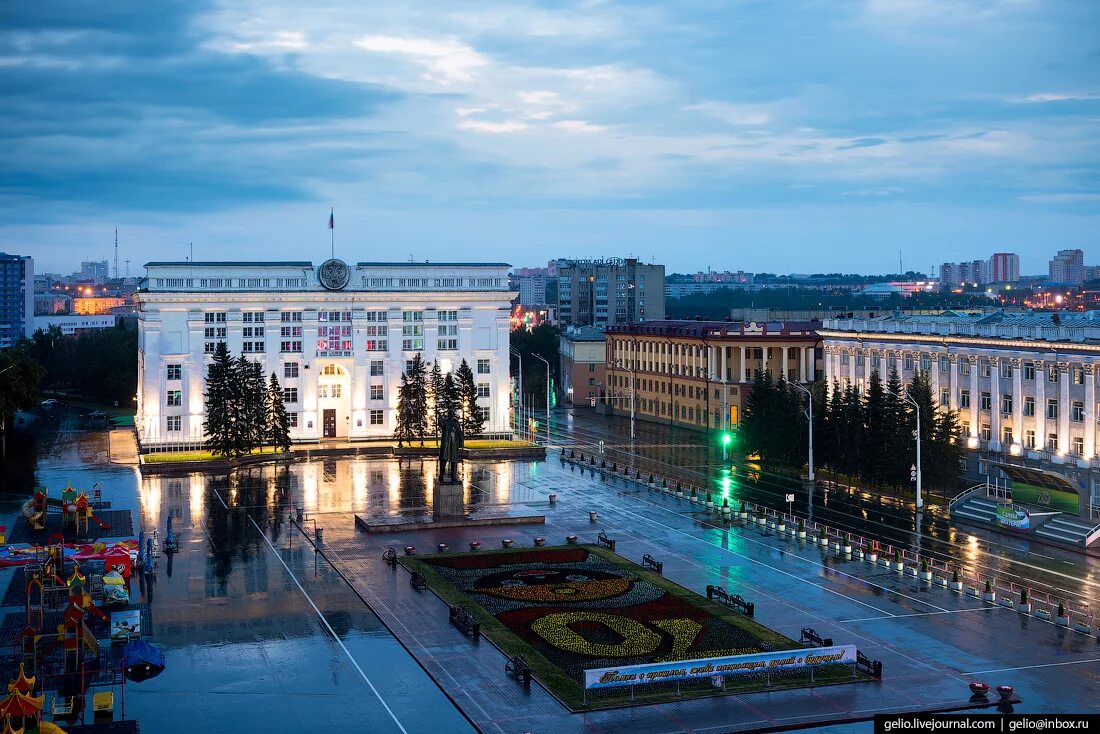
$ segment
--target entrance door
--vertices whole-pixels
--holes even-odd
[[[323,437],[336,437],[336,409],[325,409],[323,412]]]

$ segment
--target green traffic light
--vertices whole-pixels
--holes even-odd
[[[722,438],[721,438],[723,446],[729,446],[732,442],[732,437],[730,433],[727,432],[722,434]]]

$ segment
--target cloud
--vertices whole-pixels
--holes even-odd
[[[1020,196],[1019,200],[1034,203],[1087,203],[1100,202],[1100,192],[1060,192],[1058,193],[1032,194]]]
[[[1079,92],[1075,93],[1037,93],[1028,95],[1023,97],[1011,98],[1010,101],[1018,103],[1037,103],[1041,104],[1046,103],[1070,101],[1089,101],[1100,100],[1100,92]]]
[[[866,137],[856,139],[845,145],[838,146],[837,150],[849,150],[859,148],[873,147],[883,145],[889,142],[885,139],[880,137]]]
[[[472,48],[452,39],[436,39],[374,35],[359,37],[354,44],[365,51],[405,56],[426,69],[423,78],[442,84],[449,84],[455,82],[468,82],[474,79],[478,72],[489,64],[488,60]]]
[[[606,131],[606,126],[595,125],[582,120],[562,120],[551,123],[552,127],[563,131],[575,133],[591,133]]]
[[[528,124],[519,120],[506,120],[497,122],[471,119],[464,119],[459,122],[458,127],[461,129],[484,133],[503,134],[519,132],[528,129]]]
[[[758,105],[739,105],[714,101],[707,101],[685,106],[685,110],[699,112],[722,121],[728,124],[738,126],[757,126],[764,125],[771,121],[771,115]]]

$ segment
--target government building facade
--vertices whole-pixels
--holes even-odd
[[[259,361],[268,380],[273,371],[281,384],[294,442],[391,437],[395,431],[398,387],[407,362],[419,353],[429,367],[437,361],[444,372],[456,370],[464,359],[473,372],[487,432],[510,430],[509,331],[510,302],[516,295],[508,286],[508,263],[406,263],[362,262],[352,266],[332,258],[316,268],[311,262],[149,262],[143,288],[134,295],[139,325],[138,381],[136,425],[142,448],[203,442],[205,376],[218,342],[224,342],[231,354]]]
[[[926,372],[939,404],[959,411],[962,431],[972,452],[968,458],[968,472],[974,480],[995,479],[1005,464],[1017,464],[1051,471],[1075,481],[1082,491],[1081,515],[1100,518],[1100,467],[1098,433],[1097,373],[1100,369],[1100,311],[1057,313],[1008,313],[1000,311],[991,314],[889,315],[882,318],[828,319],[820,331],[825,349],[825,377],[831,384],[854,384],[861,392],[875,369],[886,379],[894,367],[907,384],[919,369]]]

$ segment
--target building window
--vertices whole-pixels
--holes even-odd
[[[1047,378],[1048,382],[1054,383],[1058,382],[1058,369],[1056,365],[1052,365],[1047,368]]]
[[[905,355],[903,359],[903,370],[913,370],[914,363],[912,355]]]
[[[1006,360],[1001,360],[1000,367],[1000,376],[1003,378],[1012,378],[1012,367],[1011,363]]]
[[[1058,419],[1058,399],[1048,399],[1047,404],[1047,408],[1046,417],[1049,419]]]
[[[437,312],[439,321],[448,321],[453,322],[458,320],[458,310],[442,310]]]
[[[182,366],[179,364],[169,364],[167,367],[167,380],[182,380]]]
[[[920,361],[921,369],[925,371],[930,370],[931,366],[931,359],[930,355],[926,354],[920,354]]]
[[[365,343],[366,351],[373,352],[384,352],[388,350],[388,339],[367,339]]]
[[[939,371],[942,373],[948,373],[949,369],[950,362],[948,356],[941,356],[939,359]]]
[[[1079,401],[1073,401],[1071,408],[1071,420],[1074,422],[1084,422],[1084,403]]]
[[[991,441],[991,428],[990,424],[984,423],[980,425],[980,429],[979,436],[982,441]]]
[[[477,383],[476,390],[477,388],[477,398],[486,398],[490,397],[490,383]]]
[[[940,388],[940,405],[947,406],[949,402],[950,396],[949,388]]]
[[[384,385],[370,385],[370,400],[384,400]]]
[[[442,323],[437,328],[438,332],[437,349],[441,351],[454,351],[458,349],[457,330],[459,325]]]
[[[299,377],[299,362],[288,362],[284,364],[284,379],[291,378],[295,378]]]
[[[384,411],[375,409],[369,411],[369,419],[370,425],[383,425],[384,421]]]
[[[280,328],[280,338],[300,338],[302,335],[302,326],[284,326]]]
[[[1080,436],[1075,436],[1072,440],[1072,453],[1077,456],[1082,456],[1084,453],[1084,439]]]
[[[490,421],[490,408],[486,406],[476,406],[476,409],[480,415],[482,420],[486,426]]]
[[[370,376],[383,376],[383,368],[384,362],[381,360],[372,360],[370,363]]]
[[[959,399],[960,408],[970,408],[970,391],[967,389],[962,389],[960,392],[960,401]]]
[[[1022,365],[1022,376],[1024,380],[1035,380],[1035,365],[1032,363],[1026,363]]]
[[[1004,415],[1011,415],[1013,408],[1013,396],[1010,394],[1005,394],[1001,396],[1001,413]]]
[[[1035,402],[1034,397],[1025,397],[1023,404],[1023,416],[1035,416]]]
[[[969,361],[959,361],[959,371],[960,375],[966,376],[970,374],[971,368]]]
[[[166,416],[166,430],[169,432],[180,432],[182,429],[182,416]]]
[[[204,322],[208,324],[222,323],[226,322],[226,312],[206,312],[204,315]]]
[[[1036,435],[1034,430],[1027,430],[1025,433],[1025,439],[1024,441],[1025,447],[1032,450],[1036,448]]]
[[[289,340],[287,341],[281,341],[280,346],[280,351],[283,353],[301,353],[302,349],[302,342],[299,340]]]
[[[1013,431],[1012,427],[1006,427],[1008,426],[1002,428],[1002,434],[1001,441],[1003,445],[1011,445],[1013,442]]]
[[[1058,452],[1058,436],[1056,432],[1048,434],[1047,446],[1047,450],[1051,452]]]
[[[264,311],[246,311],[242,313],[242,321],[245,323],[260,323],[264,322]]]
[[[404,323],[420,323],[423,319],[423,311],[402,311],[402,319]]]
[[[167,393],[167,406],[172,407],[178,407],[182,406],[182,392],[179,390],[169,390]]]
[[[261,341],[247,341],[242,343],[242,353],[265,353],[265,344]]]
[[[984,361],[980,363],[980,377],[991,377],[991,366],[989,362]]]
[[[302,311],[282,311],[280,314],[280,321],[283,323],[300,323],[302,320]]]
[[[298,401],[298,389],[295,387],[283,387],[283,402],[289,404],[296,404]]]
[[[980,410],[987,411],[991,410],[991,394],[988,392],[980,392]]]
[[[490,374],[490,359],[477,359],[477,374]],[[590,364],[589,367],[590,367],[589,371],[594,371],[594,364]]]
[[[289,426],[293,428],[298,428],[298,412],[290,412],[287,414],[289,421]]]
[[[1082,368],[1078,367],[1074,367],[1072,370],[1072,383],[1075,385],[1084,385],[1084,372]]]

